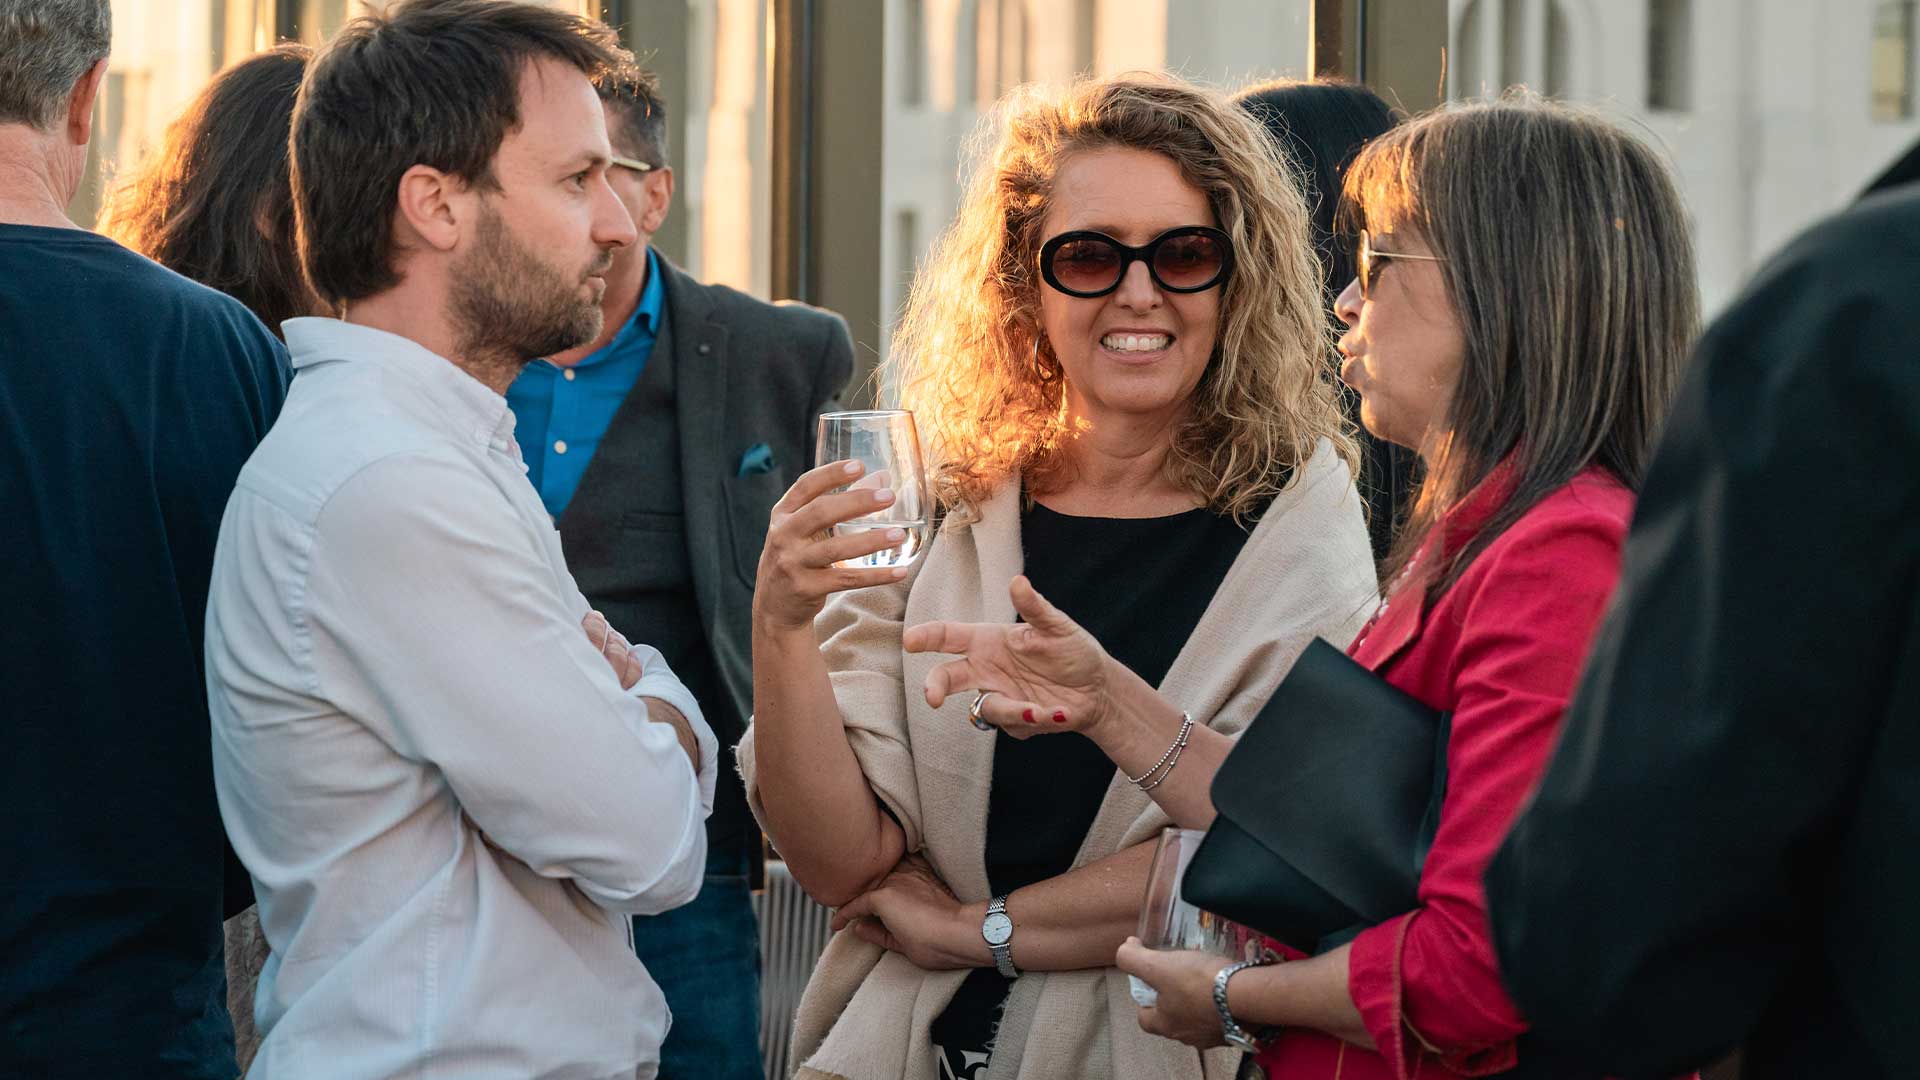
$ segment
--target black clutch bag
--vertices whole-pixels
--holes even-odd
[[[1185,900],[1305,952],[1317,953],[1345,941],[1358,931],[1414,909],[1421,866],[1434,835],[1445,790],[1449,718],[1390,685],[1322,639],[1311,643],[1223,763],[1210,788],[1217,816],[1182,880]]]

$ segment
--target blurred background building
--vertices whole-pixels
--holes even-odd
[[[1763,258],[1806,224],[1840,206],[1920,136],[1913,103],[1915,0],[1334,0],[548,0],[624,28],[627,43],[662,76],[669,98],[671,157],[680,177],[678,204],[656,243],[698,276],[767,297],[798,296],[847,314],[868,363],[880,356],[915,265],[953,214],[967,135],[1002,92],[1023,82],[1164,66],[1221,86],[1329,70],[1364,79],[1410,110],[1520,84],[1601,108],[1636,125],[1673,160],[1696,223],[1703,295],[1710,313],[1727,300]],[[139,158],[212,72],[285,36],[319,44],[369,0],[114,0],[115,40],[96,151],[96,178]],[[97,210],[100,186],[91,183],[74,210],[85,220]]]

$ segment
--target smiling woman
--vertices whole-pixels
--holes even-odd
[[[1654,152],[1617,127],[1576,110],[1520,96],[1496,104],[1446,107],[1384,135],[1364,149],[1346,177],[1347,209],[1360,242],[1357,275],[1337,299],[1345,377],[1359,392],[1367,428],[1422,455],[1429,469],[1384,602],[1348,648],[1353,661],[1436,714],[1444,714],[1444,794],[1406,911],[1325,939],[1312,956],[1274,944],[1283,963],[1231,964],[1215,954],[1123,947],[1118,964],[1156,989],[1157,1001],[1139,1013],[1144,1028],[1196,1047],[1256,1046],[1270,1075],[1297,1080],[1394,1080],[1499,1075],[1521,1078],[1598,1074],[1585,1063],[1544,1058],[1502,986],[1480,883],[1488,858],[1543,769],[1595,626],[1613,588],[1635,492],[1695,324],[1691,251],[1673,182]],[[1191,723],[1186,699],[1102,647],[1110,644],[1038,581],[1014,588],[1024,626],[908,620],[905,649],[963,655],[924,674],[929,701],[961,689],[994,690],[1002,711],[1052,711],[1058,722],[1035,730],[1084,734],[1128,774],[1150,779],[1151,797],[1183,827],[1209,826],[1226,737]],[[1292,765],[1372,792],[1376,741],[1322,749],[1290,747]],[[1338,823],[1290,817],[1292,841],[1359,852]],[[1284,796],[1277,787],[1236,788],[1251,800]],[[1249,864],[1244,874],[1272,888],[1277,879]],[[1340,717],[1372,703],[1356,694]]]
[[[1012,696],[960,681],[939,697],[922,688],[935,660],[907,653],[907,625],[1045,617],[1014,584],[1029,579],[1113,655],[1179,700],[1195,722],[1232,734],[1315,636],[1349,637],[1376,597],[1370,549],[1349,465],[1354,454],[1325,367],[1319,279],[1302,198],[1261,128],[1227,99],[1167,77],[1133,76],[1016,93],[992,116],[961,212],[918,280],[888,362],[923,435],[945,521],[913,569],[839,570],[833,563],[888,544],[879,536],[819,539],[833,523],[868,511],[889,493],[855,485],[838,462],[805,475],[775,508],[755,591],[755,720],[738,752],[751,804],[797,881],[840,914],[795,1023],[800,1075],[866,1080],[975,1076],[990,1059],[996,1076],[1202,1079],[1232,1075],[1237,1053],[1202,1053],[1141,1032],[1113,953],[1135,926],[1156,833],[1169,819],[1085,736],[1027,740],[1067,718],[1008,709]],[[1188,752],[1189,770],[1218,764],[1210,750]]]

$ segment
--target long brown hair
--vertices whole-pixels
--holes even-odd
[[[1041,343],[1037,259],[1054,178],[1067,156],[1085,150],[1124,146],[1166,156],[1205,195],[1234,246],[1236,266],[1221,298],[1217,346],[1165,464],[1170,478],[1216,511],[1244,520],[1258,512],[1325,438],[1354,466],[1355,448],[1322,365],[1329,338],[1321,312],[1320,269],[1310,246],[1308,208],[1277,147],[1251,117],[1223,96],[1165,75],[1135,74],[1048,91],[1034,86],[1014,91],[980,127],[972,147],[975,164],[959,212],[916,279],[890,351],[888,376],[904,408],[912,409],[932,455],[935,490],[943,507],[966,516],[1000,483],[1016,472],[1047,484],[1057,480],[1071,421],[1065,406],[1065,375]]]
[[[313,50],[290,42],[224,69],[168,128],[164,142],[141,167],[120,180],[108,201],[100,231],[180,274],[240,299],[277,336],[283,319],[315,313],[317,304],[301,273],[296,252],[287,138],[296,94]]]
[[[1410,520],[1387,562],[1386,581],[1408,566],[1436,525],[1504,461],[1510,491],[1491,517],[1418,574],[1430,598],[1444,591],[1488,544],[1539,501],[1594,464],[1637,492],[1699,321],[1690,227],[1668,169],[1648,146],[1594,113],[1520,94],[1496,101],[1446,106],[1383,135],[1365,149],[1347,173],[1345,210],[1355,229],[1413,231],[1433,249],[1466,344],[1464,363]]]

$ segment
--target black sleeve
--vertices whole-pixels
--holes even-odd
[[[1816,229],[1769,267],[1703,340],[1650,473],[1625,555],[1622,582],[1540,790],[1488,870],[1487,887],[1499,958],[1511,991],[1542,1042],[1622,1074],[1672,1073],[1708,1062],[1746,1037],[1808,947],[1803,922],[1829,884],[1823,863],[1848,811],[1887,713],[1914,594],[1920,464],[1920,309],[1909,296],[1920,275],[1920,199],[1903,199],[1896,210],[1856,211]]]

